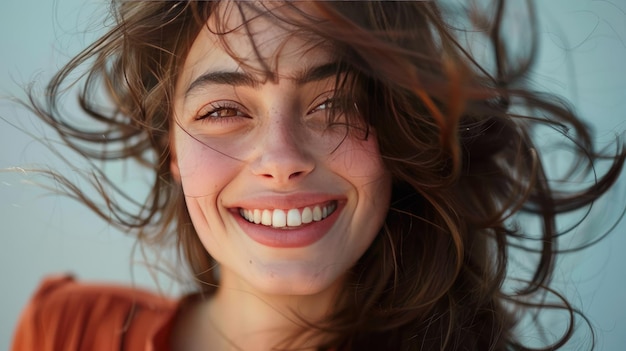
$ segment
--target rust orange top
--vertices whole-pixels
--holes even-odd
[[[11,351],[72,351],[77,350],[102,351],[124,350],[135,351],[161,351],[170,350],[169,341],[174,319],[181,302],[168,299],[136,288],[108,285],[89,285],[75,282],[70,276],[48,278],[42,283],[22,313],[15,332]]]

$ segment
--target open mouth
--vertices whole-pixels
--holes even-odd
[[[282,228],[299,227],[314,222],[318,222],[323,220],[333,213],[337,208],[337,201],[333,200],[326,203],[299,208],[285,209],[249,209],[239,208],[239,214],[248,222],[276,228]]]

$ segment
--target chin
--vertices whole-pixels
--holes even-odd
[[[321,266],[317,264],[286,262],[272,263],[264,265],[253,270],[251,282],[254,290],[270,295],[295,295],[300,296],[311,295],[315,295],[333,290],[339,285],[342,280],[340,276],[334,271],[329,271],[329,265]]]

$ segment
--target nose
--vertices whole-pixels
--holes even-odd
[[[262,177],[279,185],[285,185],[305,178],[307,174],[311,173],[315,167],[315,160],[304,139],[295,123],[290,123],[283,119],[271,122],[261,139],[254,159],[250,164],[252,172],[255,176]]]

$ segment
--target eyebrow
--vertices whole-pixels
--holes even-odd
[[[210,85],[219,85],[242,86],[255,87],[259,86],[262,82],[249,73],[232,71],[216,71],[205,73],[197,78],[190,84],[185,93],[185,98],[195,90]],[[307,67],[301,71],[297,72],[291,77],[286,77],[286,79],[293,80],[297,85],[301,85],[316,81],[322,80],[337,74],[346,69],[338,62],[331,62],[311,67]],[[276,74],[272,72],[269,74],[271,81],[276,81]]]

